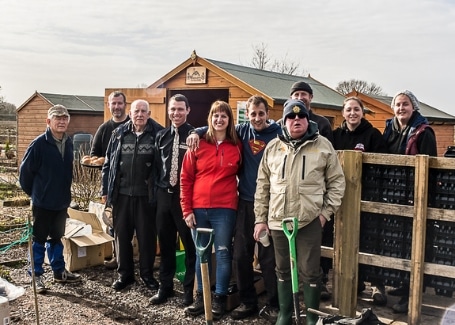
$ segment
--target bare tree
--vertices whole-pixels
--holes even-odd
[[[366,81],[354,79],[351,79],[347,81],[342,81],[337,84],[336,90],[342,94],[345,95],[349,93],[354,90],[364,94],[371,95],[377,95],[382,96],[386,95],[381,87],[372,82],[370,84]]]
[[[3,118],[8,115],[15,115],[16,113],[16,106],[13,104],[9,103],[4,100],[4,96],[0,95],[0,114],[2,117]],[[0,87],[0,92],[2,89],[0,85]]]
[[[289,61],[286,54],[282,60],[275,60],[272,65],[271,70],[272,71],[281,73],[286,74],[295,75],[299,67],[299,63]]]
[[[287,53],[281,60],[275,59],[272,62],[270,57],[267,44],[263,43],[257,45],[253,45],[253,49],[254,53],[251,62],[252,67],[262,70],[266,70],[281,73],[293,75],[297,75],[300,64],[297,62],[290,61]],[[302,76],[304,70],[302,68]]]
[[[251,63],[253,67],[262,70],[266,70],[270,60],[268,53],[267,45],[263,43],[259,44],[261,45],[253,45],[254,56],[253,57]]]
[[[1,102],[0,105],[0,109],[1,113],[13,115],[16,113],[16,106],[13,104],[6,102]]]

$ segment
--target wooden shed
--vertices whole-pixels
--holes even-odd
[[[188,98],[191,108],[191,112],[188,117],[188,121],[195,127],[207,124],[207,118],[211,103],[219,99],[228,102],[233,108],[237,123],[244,120],[244,104],[249,97],[256,94],[265,97],[270,107],[270,118],[277,120],[282,117],[282,110],[284,102],[290,97],[289,91],[293,83],[297,81],[304,81],[311,85],[314,93],[312,108],[316,113],[326,116],[334,126],[341,121],[341,107],[344,97],[333,89],[310,77],[301,77],[262,70],[199,57],[193,51],[192,56],[145,89],[105,89],[105,102],[110,93],[115,90],[123,91],[126,95],[128,105],[136,99],[141,98],[148,100],[150,104],[153,118],[163,125],[169,125],[166,110],[167,99],[178,93],[184,94]],[[105,119],[110,118],[110,113],[106,106]]]
[[[94,135],[98,127],[103,121],[104,102],[102,96],[82,96],[41,93],[37,91],[17,109],[17,150],[18,164],[20,164],[26,149],[32,140],[45,131],[46,125],[47,112],[50,107],[57,104],[62,104],[67,108],[70,114],[71,118],[68,129],[68,134],[71,136],[77,133],[89,133]]]
[[[105,103],[109,94],[115,90],[123,91],[127,98],[127,108],[136,99],[146,99],[150,104],[152,118],[165,126],[169,125],[166,111],[167,99],[177,93],[184,94],[189,100],[191,111],[188,117],[189,123],[196,127],[208,124],[206,120],[211,103],[218,99],[228,102],[233,108],[237,123],[244,120],[244,109],[245,101],[251,96],[256,94],[265,97],[270,107],[270,118],[276,120],[282,118],[282,110],[284,102],[290,97],[289,91],[293,83],[297,81],[305,81],[312,87],[314,96],[311,105],[313,111],[328,118],[334,128],[338,127],[343,121],[341,110],[345,97],[336,91],[310,76],[303,77],[273,72],[200,57],[194,51],[189,58],[146,88],[126,88],[122,89],[114,88],[105,89]],[[438,155],[442,156],[448,146],[454,144],[454,134],[455,116],[443,112],[427,104],[421,103],[421,112],[429,121],[436,133],[438,144]],[[346,96],[357,96],[361,98],[370,112],[366,117],[373,125],[382,131],[385,125],[385,120],[392,117],[393,113],[389,106],[393,97],[383,96],[369,96],[356,92],[352,92]],[[110,119],[111,115],[105,104],[104,120]]]
[[[419,110],[422,115],[427,118],[436,135],[438,155],[442,157],[448,146],[453,146],[455,139],[454,129],[455,127],[455,116],[448,114],[422,102],[419,102],[420,106]],[[376,96],[363,94],[356,91],[353,91],[345,96],[355,96],[361,99],[365,107],[369,112],[366,117],[372,124],[382,132],[385,127],[385,121],[394,116],[393,110],[390,107],[393,97],[387,96]]]

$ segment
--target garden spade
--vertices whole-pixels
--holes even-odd
[[[203,291],[203,295],[205,315],[207,325],[213,325],[213,319],[211,301],[211,292],[209,275],[208,264],[208,259],[211,255],[212,246],[214,239],[214,230],[207,228],[196,228],[196,236],[195,243],[196,251],[200,259],[201,275],[202,279]],[[202,236],[205,234],[207,236]]]

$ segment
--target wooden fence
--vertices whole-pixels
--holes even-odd
[[[340,151],[339,156],[346,178],[346,190],[342,205],[335,218],[335,239],[333,248],[322,247],[322,256],[334,258],[334,282],[333,305],[338,308],[342,315],[355,316],[356,310],[358,274],[358,263],[410,272],[410,295],[409,302],[408,323],[412,325],[420,323],[424,274],[440,276],[451,278],[455,278],[455,266],[425,262],[425,244],[427,232],[427,220],[434,220],[446,222],[455,222],[455,176],[455,158],[440,158],[423,155],[412,156],[364,153],[353,151]],[[385,215],[391,215],[412,218],[412,242],[410,259],[406,259],[370,254],[359,252],[359,239],[361,212],[366,212]],[[387,202],[375,202],[362,200],[362,171],[366,164],[404,167],[413,167],[413,187],[408,192],[413,196],[406,199],[407,205]],[[430,170],[436,170],[451,174],[453,170],[454,177],[452,186],[453,192],[447,192],[448,197],[454,201],[450,209],[429,207],[427,198],[437,194],[431,192],[442,184],[430,184],[432,191],[428,192]]]

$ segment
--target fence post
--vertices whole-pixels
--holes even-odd
[[[408,315],[408,322],[410,325],[419,324],[421,311],[423,286],[424,272],[425,247],[426,235],[427,206],[428,196],[428,191],[429,157],[426,155],[417,155],[415,158],[415,163],[414,206],[414,212],[412,236],[411,264],[409,310]]]
[[[361,195],[362,165],[362,153],[358,151],[347,150],[339,152],[339,158],[343,168],[346,182],[346,189],[342,204],[335,218],[334,262],[334,306],[339,308],[341,314],[352,317],[356,316],[358,275],[358,264],[360,217]]]

